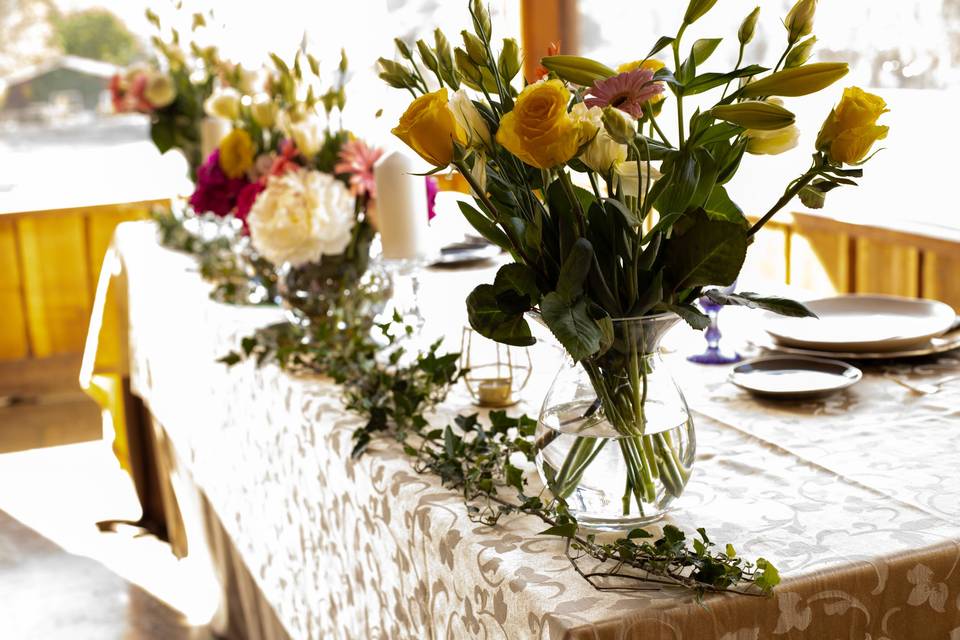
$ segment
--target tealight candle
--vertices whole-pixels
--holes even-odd
[[[477,399],[480,406],[497,407],[507,406],[513,403],[512,396],[512,380],[509,378],[493,378],[495,379],[482,380],[478,382],[477,389]]]

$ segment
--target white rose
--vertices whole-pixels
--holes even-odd
[[[324,127],[319,116],[313,115],[307,115],[301,119],[294,121],[289,120],[285,128],[287,133],[293,140],[298,150],[306,157],[311,157],[318,153],[322,145],[325,134]]]
[[[320,260],[322,256],[343,254],[349,244],[356,221],[354,197],[343,183],[328,174],[306,169],[299,169],[269,178],[265,189],[256,199],[247,219],[253,247],[276,266],[288,262],[295,266]]]
[[[623,193],[628,196],[639,197],[639,194],[647,191],[649,181],[658,179],[663,176],[655,167],[650,166],[648,175],[647,162],[628,161],[618,164],[615,168],[614,179],[615,183],[622,185]]]
[[[748,129],[743,133],[748,139],[746,151],[755,155],[777,155],[794,148],[798,145],[800,134],[800,128],[794,124],[777,130],[758,130]]]
[[[598,107],[587,108],[583,103],[576,103],[572,109],[571,114],[575,119],[589,122],[597,129],[597,133],[578,158],[591,169],[596,172],[607,176],[611,170],[627,160],[627,146],[619,143],[612,139],[606,131],[602,122],[603,110]]]
[[[169,105],[175,100],[177,93],[172,79],[168,74],[160,72],[152,72],[148,77],[147,83],[144,92],[144,97],[153,107],[158,109],[163,108]]]
[[[453,93],[448,102],[448,106],[458,124],[462,127],[467,134],[467,145],[474,148],[482,146],[486,148],[491,148],[491,137],[489,129],[485,120],[467,94],[462,88]]]
[[[258,126],[264,129],[269,129],[273,127],[276,122],[278,110],[278,106],[269,95],[262,93],[257,95],[253,98],[250,106],[251,116]]]
[[[239,119],[240,113],[241,98],[239,93],[234,89],[229,87],[216,90],[204,103],[204,111],[209,115],[233,121]]]

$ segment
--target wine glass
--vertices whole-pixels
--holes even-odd
[[[706,296],[701,296],[697,302],[709,318],[710,323],[705,332],[707,347],[704,352],[687,356],[689,361],[701,364],[732,364],[742,360],[742,356],[735,351],[727,351],[721,347],[721,334],[718,323],[718,315],[723,306],[716,303]],[[732,294],[737,284],[735,280],[730,286],[720,289],[724,294]]]

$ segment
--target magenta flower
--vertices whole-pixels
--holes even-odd
[[[589,107],[603,107],[610,106],[621,110],[636,118],[641,118],[643,114],[643,105],[656,96],[661,94],[664,90],[663,83],[653,82],[654,73],[648,69],[636,69],[602,80],[597,80],[590,89],[584,103]]]
[[[426,181],[428,217],[428,221],[433,219],[436,215],[435,207],[438,190],[437,180],[432,176],[425,176]]]
[[[239,193],[248,183],[246,178],[231,179],[224,174],[219,163],[219,149],[216,149],[207,159],[197,172],[197,182],[195,190],[189,201],[194,210],[198,213],[211,212],[219,216],[225,216],[231,212],[236,205]]]

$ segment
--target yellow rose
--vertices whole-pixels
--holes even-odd
[[[254,145],[248,133],[242,129],[233,129],[221,142],[219,148],[219,164],[221,169],[227,177],[235,179],[243,176],[253,166],[254,150]]]
[[[886,137],[889,127],[877,125],[877,121],[882,114],[888,111],[885,101],[878,96],[868,93],[857,87],[848,87],[844,91],[841,101],[831,112],[825,121],[819,133],[816,144],[818,150],[826,153],[830,160],[837,163],[854,164],[864,160],[875,142]]]
[[[466,146],[467,134],[448,107],[448,93],[444,87],[437,91],[420,96],[411,103],[392,132],[418,154],[434,166],[441,167],[449,165],[453,157],[453,142]]]
[[[656,59],[648,59],[644,60],[639,60],[622,64],[617,69],[617,73],[623,73],[640,69],[647,69],[655,73],[665,67],[665,63]],[[661,93],[653,97],[649,102],[651,105],[655,105],[663,101],[666,97],[665,93]]]
[[[513,110],[503,116],[496,137],[497,142],[526,163],[537,168],[551,168],[569,161],[577,152],[581,145],[589,140],[598,130],[588,119],[574,118],[567,110],[571,95],[561,80],[553,79],[528,85],[517,98]]]

